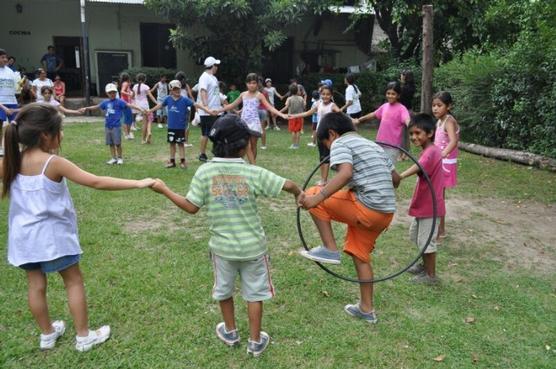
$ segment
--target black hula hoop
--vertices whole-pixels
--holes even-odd
[[[436,225],[437,209],[436,195],[430,178],[421,165],[408,151],[401,147],[386,143],[377,141],[376,143],[382,146],[386,146],[400,150],[410,158],[419,168],[423,177],[424,177],[432,197],[433,213],[433,220],[430,233],[426,242],[416,257],[404,268],[399,271],[381,278],[366,280],[360,280],[342,275],[331,270],[320,262],[314,261],[321,269],[337,278],[350,282],[359,283],[375,283],[387,281],[401,275],[414,265],[422,256],[430,243],[432,239]],[[300,239],[305,250],[309,251],[309,249],[304,238],[301,226],[301,220],[300,216],[301,212],[301,208],[297,207],[297,228]],[[305,190],[314,175],[323,163],[329,159],[328,156],[321,161],[309,175],[305,181],[302,189]]]

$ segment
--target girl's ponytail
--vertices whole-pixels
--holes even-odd
[[[9,193],[11,184],[21,170],[21,153],[19,149],[19,140],[17,128],[17,123],[10,123],[6,129],[4,139],[3,177],[2,180],[3,186],[1,198],[5,198]]]
[[[21,169],[21,165],[22,155],[20,151],[20,145],[24,150],[42,146],[44,134],[51,138],[59,137],[62,125],[62,117],[58,110],[49,104],[32,103],[22,107],[16,117],[15,122],[9,124],[6,130],[4,140],[4,150],[2,184],[3,182],[2,198],[6,197],[9,193],[11,184],[15,179]]]

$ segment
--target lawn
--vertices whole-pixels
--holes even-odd
[[[4,263],[0,264],[0,368],[13,368],[554,368],[556,357],[556,278],[554,272],[556,253],[552,227],[556,224],[556,174],[463,153],[460,157],[460,185],[447,196],[454,209],[448,216],[448,237],[442,245],[437,259],[441,285],[434,287],[410,284],[408,274],[375,286],[375,303],[380,323],[370,326],[344,314],[343,305],[357,301],[358,286],[329,276],[297,254],[300,245],[295,226],[294,200],[286,192],[277,199],[260,199],[259,208],[268,237],[276,297],[266,304],[263,325],[274,341],[260,359],[249,358],[244,350],[248,334],[245,306],[238,295],[236,307],[242,345],[234,350],[223,345],[214,334],[215,325],[221,320],[218,305],[211,299],[212,267],[208,257],[206,211],[191,217],[173,206],[168,200],[148,190],[102,192],[69,184],[79,218],[80,238],[84,254],[82,263],[89,303],[91,327],[110,323],[114,336],[105,344],[85,354],[74,351],[74,333],[60,276],[50,276],[49,295],[51,317],[67,321],[68,329],[52,352],[38,351],[38,329],[26,305],[26,280],[23,272]],[[129,178],[160,177],[175,190],[184,194],[197,167],[196,149],[188,150],[189,170],[163,168],[167,153],[165,130],[154,128],[154,145],[141,145],[138,140],[124,143],[124,166],[106,166],[108,150],[101,143],[104,126],[100,123],[66,124],[62,155],[95,174]],[[406,265],[416,252],[407,240],[407,204],[416,181],[409,178],[399,187],[399,219],[378,242],[373,261],[377,277],[389,274]],[[288,150],[290,136],[284,130],[269,132],[269,150],[261,152],[258,164],[300,183],[316,164],[317,150],[305,146],[309,134],[304,134],[299,151]],[[306,237],[313,245],[318,240],[306,214],[302,217]],[[6,252],[7,217],[2,215],[0,229],[2,252]],[[353,277],[352,264],[344,257],[338,270]],[[200,129],[194,127],[191,135],[196,148]],[[8,201],[0,202],[0,211],[7,215]],[[361,134],[371,138],[376,133],[366,128]],[[401,162],[398,169],[407,167],[409,162]]]

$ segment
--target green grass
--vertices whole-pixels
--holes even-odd
[[[113,192],[97,191],[71,184],[70,188],[78,213],[81,243],[85,253],[82,262],[89,302],[91,327],[109,323],[114,331],[110,341],[86,354],[74,351],[73,329],[61,278],[55,275],[50,276],[49,299],[51,316],[68,321],[68,331],[53,351],[44,353],[38,350],[38,330],[26,305],[26,280],[23,272],[4,263],[0,264],[0,368],[553,368],[556,358],[554,348],[556,344],[556,302],[554,273],[535,273],[519,268],[508,271],[502,257],[492,258],[506,245],[495,243],[468,243],[447,242],[439,252],[438,267],[443,283],[435,288],[409,284],[407,275],[376,285],[375,300],[380,323],[374,327],[347,317],[341,309],[358,298],[358,286],[332,278],[295,253],[300,246],[295,227],[295,208],[290,195],[284,194],[277,199],[261,199],[259,208],[268,237],[277,296],[266,305],[263,325],[273,338],[273,344],[260,359],[249,358],[244,350],[248,334],[245,307],[239,295],[236,300],[238,324],[242,338],[242,349],[228,349],[215,338],[214,327],[221,319],[218,306],[210,297],[213,280],[207,245],[206,212],[191,217],[176,208],[167,200],[149,190]],[[66,125],[62,154],[83,168],[96,174],[129,178],[160,177],[174,190],[185,193],[198,163],[195,159],[196,149],[188,151],[190,167],[187,171],[163,169],[163,162],[167,155],[164,130],[155,129],[155,143],[150,146],[124,142],[124,166],[105,166],[108,150],[101,143],[104,128],[99,124]],[[556,203],[556,174],[461,153],[459,185],[450,195],[477,201],[485,199],[520,201],[546,205]],[[269,150],[261,152],[258,164],[300,183],[316,163],[316,150],[305,147],[308,137],[305,133],[300,151],[290,151],[288,133],[271,131],[269,135]],[[407,241],[407,226],[397,225],[378,240],[374,264],[377,275],[389,274],[410,260],[415,250]],[[414,179],[404,182],[398,192],[399,200],[407,200],[413,191]],[[307,240],[318,241],[307,215],[302,215]],[[0,238],[5,246],[7,223],[4,215],[0,220]],[[351,264],[345,259],[339,271],[353,276]],[[544,252],[547,258],[556,258],[553,244]],[[8,201],[1,201],[1,214],[7,214]],[[458,224],[448,223],[449,231],[456,233]],[[469,315],[477,320],[472,324],[463,323]],[[192,139],[197,143],[198,129],[192,129]],[[363,130],[364,136],[373,137],[375,131]],[[446,355],[442,363],[432,360],[439,355]]]

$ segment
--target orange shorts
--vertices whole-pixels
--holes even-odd
[[[291,132],[300,132],[302,128],[303,124],[303,118],[291,118],[293,119],[288,119],[288,130]]]
[[[310,210],[311,214],[320,219],[329,221],[333,220],[338,222],[347,224],[347,232],[343,251],[359,259],[364,262],[370,262],[370,254],[374,248],[376,239],[389,225],[393,218],[394,213],[384,213],[367,208],[357,200],[354,192],[342,190],[335,193],[316,207]],[[312,187],[306,190],[306,194],[311,195],[315,195],[320,192],[321,187]]]

